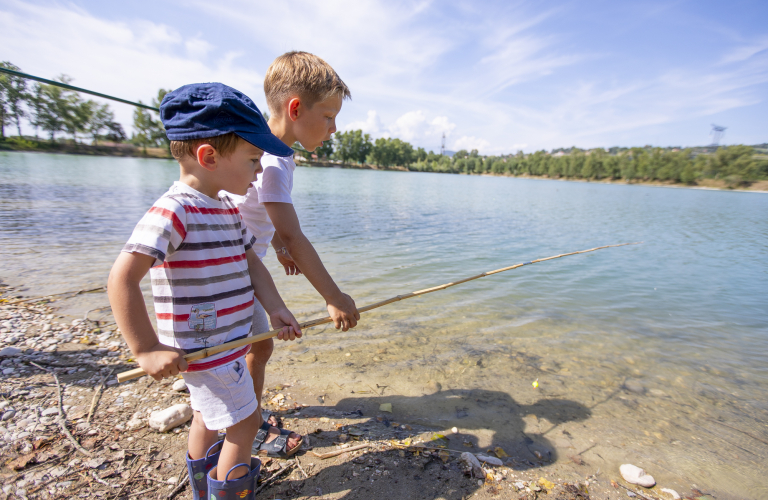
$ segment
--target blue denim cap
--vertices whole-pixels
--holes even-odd
[[[160,116],[169,141],[181,141],[214,137],[232,132],[251,144],[271,154],[282,157],[293,155],[293,149],[272,134],[261,112],[249,97],[237,90],[220,83],[198,83],[183,86],[165,95],[160,106]]]

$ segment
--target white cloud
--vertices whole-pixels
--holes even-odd
[[[197,81],[222,81],[245,92],[263,107],[262,76],[272,58],[292,48],[314,52],[330,62],[351,88],[354,100],[346,103],[339,119],[343,130],[362,129],[375,137],[398,137],[428,149],[438,149],[444,132],[453,146],[495,153],[575,145],[594,146],[646,144],[648,136],[666,127],[669,142],[687,136],[674,126],[700,117],[708,128],[709,116],[765,102],[765,85],[768,81],[768,39],[765,34],[748,37],[736,29],[723,40],[722,54],[695,60],[696,53],[672,45],[658,63],[627,67],[629,34],[614,34],[617,43],[598,55],[582,41],[584,17],[567,6],[544,11],[532,4],[441,2],[406,0],[402,2],[335,0],[318,3],[311,0],[255,3],[243,0],[214,3],[194,0],[183,5],[189,16],[183,19],[146,12],[143,18],[115,20],[98,16],[74,4],[47,1],[4,0],[0,5],[0,58],[18,64],[24,71],[49,78],[65,72],[76,79],[73,84],[129,99],[149,101],[160,87],[171,88]],[[110,104],[130,132],[133,109],[128,105]],[[751,117],[755,137],[766,132],[765,125]],[[733,123],[725,123],[733,140],[737,130]],[[281,20],[270,25],[265,19]]]
[[[465,135],[453,142],[452,149],[456,151],[463,149],[469,151],[476,149],[482,154],[487,152],[486,150],[490,147],[490,142],[484,139]]]
[[[369,110],[365,121],[355,121],[339,128],[344,131],[349,130],[361,130],[365,133],[371,134],[373,136],[379,136],[382,132],[383,126],[379,117],[375,110]]]
[[[205,62],[205,56],[214,46],[199,37],[186,38],[173,27],[148,21],[118,22],[100,19],[79,8],[70,5],[52,4],[40,5],[8,0],[0,9],[0,45],[3,49],[2,58],[19,66],[26,72],[50,79],[63,73],[73,76],[75,85],[126,99],[148,102],[157,95],[158,87],[175,88],[188,83],[204,81],[223,81],[252,96],[257,103],[264,101],[261,86],[263,75],[243,64],[241,54],[225,50],[219,59],[211,63]],[[130,135],[133,107],[112,102],[111,106]]]
[[[365,121],[353,121],[339,128],[343,130],[355,130],[359,129],[375,138],[382,137],[395,137],[419,146],[425,145],[432,145],[431,149],[438,149],[443,132],[448,137],[457,126],[444,116],[436,116],[430,120],[426,112],[422,110],[409,111],[400,116],[386,127],[375,110],[369,110]]]

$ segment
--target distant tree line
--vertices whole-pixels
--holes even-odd
[[[554,178],[595,179],[623,179],[627,181],[664,181],[690,184],[705,178],[721,179],[734,186],[768,178],[768,155],[758,155],[751,146],[734,146],[715,148],[620,148],[584,150],[573,148],[514,155],[484,156],[475,151],[460,150],[450,157],[426,151],[398,138],[373,138],[360,129],[337,133],[314,152],[317,157],[349,164],[367,164],[388,167],[400,166],[412,171],[451,173],[544,176]],[[129,140],[108,105],[82,99],[79,93],[51,85],[37,83],[31,84],[24,78],[0,73],[0,139],[5,139],[6,126],[14,127],[21,138],[21,124],[24,119],[34,128],[36,139],[40,130],[54,142],[58,134],[67,134],[75,143],[85,137],[90,137],[95,145],[101,140],[120,143]],[[129,141],[140,147],[168,147],[169,142],[157,112],[137,107],[134,111],[133,133]],[[150,104],[157,108],[168,91],[161,88]],[[313,155],[296,144],[297,153],[311,160]],[[21,71],[18,67],[8,62],[0,62],[1,67]],[[72,81],[65,74],[56,79],[64,84]]]
[[[750,146],[732,146],[716,148],[691,148],[687,149],[643,147],[583,150],[576,148],[554,150],[553,152],[539,151],[529,154],[518,153],[514,155],[482,156],[476,150],[455,152],[452,157],[425,151],[399,139],[381,138],[374,140],[360,130],[334,133],[333,139],[314,152],[318,157],[347,163],[368,164],[386,167],[401,166],[413,171],[470,174],[502,174],[598,180],[605,179],[633,181],[664,181],[690,184],[705,178],[722,179],[732,186],[768,178],[768,155],[760,155]],[[303,150],[302,155],[310,159],[310,154]]]
[[[50,141],[55,142],[58,136],[66,135],[76,143],[87,137],[96,145],[100,141],[119,143],[128,141],[142,148],[153,147],[166,147],[169,143],[157,112],[137,107],[134,112],[133,135],[128,138],[121,124],[115,121],[114,113],[107,104],[100,104],[90,99],[84,100],[78,92],[68,90],[54,85],[30,82],[26,79],[18,76],[0,73],[0,139],[6,139],[6,127],[15,126],[18,137],[22,137],[21,124],[25,120],[34,128],[36,139],[41,131]],[[157,98],[153,99],[151,105],[157,108],[168,90],[160,89]],[[22,70],[8,61],[0,63],[0,67],[18,71]],[[54,80],[68,84],[72,79],[62,74]]]
[[[35,137],[41,131],[48,135],[50,141],[55,141],[57,133],[66,133],[76,142],[83,137],[90,137],[94,143],[103,140],[121,142],[126,140],[126,135],[121,125],[115,121],[114,114],[106,104],[99,104],[92,100],[83,100],[78,93],[52,85],[37,83],[30,85],[26,79],[12,75],[0,73],[0,138],[5,139],[5,126],[15,126],[18,136],[21,136],[21,123],[25,118],[35,130]],[[17,71],[22,71],[18,67],[8,62],[0,62],[0,66]],[[56,79],[63,83],[68,83],[72,80],[64,74]]]

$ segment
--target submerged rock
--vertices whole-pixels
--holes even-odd
[[[622,476],[627,482],[648,488],[653,487],[656,483],[653,477],[647,474],[643,469],[631,464],[624,464],[620,466],[620,472]]]
[[[666,500],[680,500],[681,498],[679,494],[674,490],[667,488],[661,488],[660,491],[660,497]]]
[[[629,391],[638,394],[644,394],[646,390],[642,383],[636,380],[628,380],[624,383],[624,387]]]

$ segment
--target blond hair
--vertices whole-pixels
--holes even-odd
[[[264,80],[264,90],[270,111],[275,114],[289,97],[297,95],[305,105],[311,108],[314,104],[336,95],[340,95],[344,99],[351,98],[350,90],[330,65],[318,56],[306,52],[292,51],[277,57],[267,70]]]
[[[179,161],[186,156],[195,157],[197,149],[203,144],[208,144],[214,148],[222,157],[229,157],[235,151],[239,143],[242,139],[233,132],[208,138],[186,140],[182,141],[171,141],[170,146],[171,153],[174,158]]]

